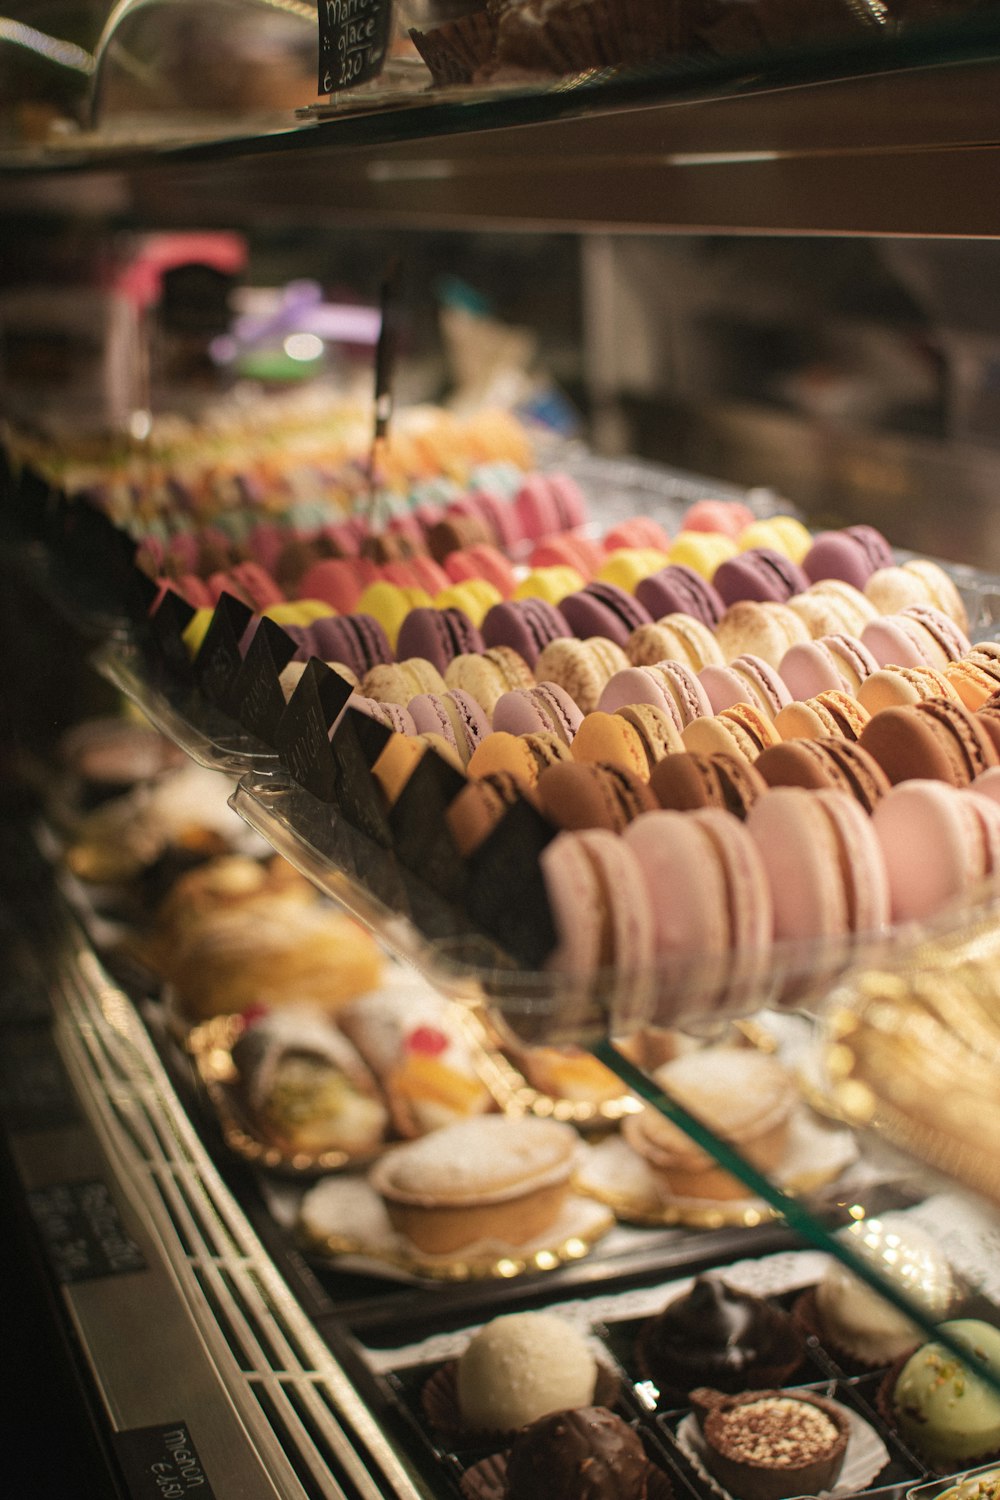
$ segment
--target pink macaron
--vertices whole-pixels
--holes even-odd
[[[684,513],[681,530],[722,533],[735,539],[755,518],[750,508],[741,502],[711,498],[705,498],[692,503]]]
[[[879,668],[879,663],[859,637],[842,634],[821,636],[814,641],[793,644],[780,660],[779,672],[794,699],[803,700],[814,697],[823,692],[838,691],[856,694],[862,683]]]
[[[772,718],[791,701],[791,693],[778,672],[760,657],[745,653],[737,657],[726,666],[709,665],[699,672],[698,679],[709,700],[712,712],[716,714],[740,702],[749,703],[761,709]]]
[[[621,708],[637,704],[649,704],[664,711],[680,731],[694,719],[710,715],[712,710],[708,696],[695,674],[681,663],[666,661],[651,666],[631,667],[614,673],[599,696],[598,709],[612,714]]]
[[[623,985],[627,987],[629,975],[649,971],[654,953],[654,923],[652,899],[634,853],[618,835],[603,829],[560,832],[542,851],[539,859],[557,937],[556,946],[548,961],[548,968],[571,975],[588,976],[602,970],[615,969]]]
[[[776,939],[797,941],[847,938],[851,934],[881,932],[890,917],[890,887],[883,853],[870,819],[849,792],[781,786],[756,799],[745,822],[762,857],[773,898]]]
[[[872,816],[874,830],[883,851],[891,892],[894,921],[926,920],[1000,872],[1000,802],[971,788],[960,789],[937,780],[911,779],[899,783],[881,799]]]

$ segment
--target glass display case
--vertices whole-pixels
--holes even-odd
[[[218,1494],[391,1496],[505,1494],[504,1435],[462,1421],[449,1380],[476,1327],[504,1312],[556,1310],[595,1341],[607,1405],[643,1440],[647,1493],[720,1494],[702,1425],[652,1357],[649,1320],[711,1278],[789,1318],[802,1351],[756,1384],[831,1401],[846,1434],[838,1493],[927,1494],[991,1456],[996,1442],[930,1452],[893,1406],[894,1356],[860,1357],[830,1338],[808,1293],[843,1259],[855,1273],[847,1301],[877,1286],[894,1313],[974,1363],[989,1406],[998,1380],[986,1347],[969,1352],[953,1314],[996,1325],[994,887],[989,881],[929,921],[883,927],[871,941],[772,945],[746,963],[688,960],[552,978],[536,911],[497,922],[536,897],[533,822],[513,831],[499,866],[450,888],[427,836],[371,803],[369,745],[352,719],[327,787],[304,755],[316,739],[277,709],[278,666],[252,684],[235,649],[247,617],[216,609],[208,662],[182,644],[190,610],[152,626],[130,547],[192,496],[184,446],[202,411],[279,377],[215,357],[240,329],[219,311],[249,265],[303,294],[243,300],[242,316],[268,329],[318,307],[303,278],[325,253],[351,267],[411,238],[428,287],[434,262],[495,278],[507,308],[556,313],[541,345],[555,378],[526,392],[540,473],[569,473],[588,501],[592,533],[643,514],[676,535],[695,500],[724,499],[764,519],[801,507],[814,527],[890,516],[896,563],[931,552],[961,594],[971,640],[994,638],[999,587],[991,568],[988,307],[974,365],[950,362],[980,403],[946,403],[929,359],[836,370],[770,353],[772,388],[827,440],[796,495],[794,437],[781,445],[780,495],[768,488],[766,428],[741,425],[718,369],[656,362],[618,344],[646,284],[686,263],[671,230],[697,251],[725,232],[738,300],[742,246],[732,234],[989,237],[996,234],[988,96],[996,65],[989,12],[847,37],[675,57],[668,66],[533,80],[381,89],[315,104],[308,79],[313,23],[302,13],[242,6],[232,27],[204,8],[123,5],[108,18],[96,49],[92,107],[73,131],[9,147],[2,163],[0,204],[28,248],[7,280],[4,515],[13,761],[39,792],[4,857],[13,926],[6,1093],[9,1151],[63,1313],[84,1350],[119,1489],[142,1497],[156,1471]],[[268,1148],[233,1081],[234,1030],[223,1015],[196,1025],[120,944],[113,872],[67,861],[79,807],[61,823],[44,663],[98,705],[109,685],[214,781],[245,823],[379,942],[380,986],[420,1012],[430,995],[456,1002],[496,1113],[573,1129],[582,1141],[570,1206],[542,1235],[479,1254],[418,1253],[386,1225],[351,1165]],[[793,1084],[793,1118],[776,1156],[757,1158],[704,1116],[635,1041],[680,1032],[692,1057],[777,1059]],[[654,1112],[692,1138],[723,1173],[716,1193],[664,1193],[631,1139]],[[524,1056],[569,1045],[618,1080],[597,1105],[540,1084]],[[51,277],[102,288],[71,326],[20,291],[38,280],[30,252],[55,227]],[[922,446],[933,437],[978,506],[942,522],[940,505],[919,506]],[[370,427],[371,317],[350,323],[351,354],[331,370]],[[680,349],[733,322],[731,307],[689,327],[650,289],[650,321]],[[911,267],[908,291],[949,259],[893,243],[854,272]],[[442,363],[424,359],[417,314],[399,377],[422,400],[441,385]],[[78,498],[109,454],[141,481],[97,508]],[[823,475],[845,409],[861,431],[849,485]],[[659,396],[702,404],[703,427],[652,429]],[[249,57],[245,97],[220,59],[196,69],[223,37]],[[178,265],[214,273],[173,283],[153,241],[185,232]],[[58,355],[70,347],[83,376],[60,403]],[[901,297],[893,309],[895,349],[914,342]],[[165,452],[186,476],[165,498],[159,487]],[[108,420],[96,437],[89,407],[97,381]],[[424,794],[443,813],[449,790],[439,776]],[[353,298],[322,298],[342,327]],[[153,295],[125,272],[154,264]],[[797,1481],[806,1494],[839,1482],[815,1473]],[[769,357],[754,348],[743,393]],[[124,823],[99,852],[127,847]],[[330,684],[313,674],[314,714]],[[822,315],[844,291],[832,276]]]

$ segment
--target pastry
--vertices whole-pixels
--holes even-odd
[[[586,1050],[571,1045],[561,1046],[508,1047],[507,1051],[524,1077],[533,1087],[557,1100],[566,1100],[574,1103],[598,1105],[621,1099],[625,1093],[625,1086],[619,1076]]]
[[[512,599],[497,604],[487,612],[482,625],[482,638],[487,647],[506,646],[515,649],[533,670],[545,646],[552,640],[572,636],[572,631],[558,607],[541,598]]]
[[[959,1359],[941,1343],[934,1341],[922,1345],[898,1370],[887,1377],[883,1392],[885,1404],[901,1437],[934,1466],[945,1471],[990,1456],[1000,1448],[1000,1395],[974,1373],[974,1366]],[[989,1369],[995,1378],[1000,1375],[1000,1329],[977,1319],[957,1319],[941,1325],[955,1341]]]
[[[323,906],[278,905],[272,908],[254,905],[215,913],[193,922],[170,951],[159,951],[159,973],[176,988],[179,1009],[190,1021],[239,1012],[258,1004],[270,1009],[292,1003],[313,1005],[329,1013],[380,983],[382,958],[372,938],[347,916]]]
[[[710,627],[692,615],[673,611],[657,619],[653,623],[637,627],[630,636],[625,648],[629,660],[633,666],[654,665],[666,659],[678,661],[697,672],[710,665],[723,666],[724,659]]]
[[[597,1362],[586,1338],[567,1320],[547,1311],[530,1311],[499,1316],[484,1325],[472,1338],[455,1366],[455,1391],[459,1413],[464,1429],[485,1432],[512,1432],[552,1412],[589,1405],[593,1401],[598,1372]]]
[[[662,1312],[645,1321],[638,1332],[636,1353],[641,1373],[656,1385],[663,1405],[686,1405],[690,1390],[709,1384],[717,1390],[733,1394],[749,1389],[779,1385],[791,1378],[804,1359],[805,1343],[791,1316],[773,1302],[736,1289],[717,1276],[698,1276],[690,1290],[669,1302]]]
[[[784,553],[795,562],[801,564],[813,543],[813,538],[807,527],[796,517],[786,513],[753,520],[739,533],[738,540],[739,549],[743,551],[751,548],[770,547]]]
[[[369,1180],[383,1198],[393,1226],[419,1250],[430,1255],[454,1255],[484,1242],[520,1247],[538,1238],[555,1223],[568,1192],[578,1137],[570,1127],[553,1121],[489,1115],[452,1125],[390,1151],[372,1169]]]
[[[442,677],[453,658],[463,653],[474,653],[483,650],[483,637],[462,609],[425,607],[412,609],[403,620],[399,629],[396,646],[397,657],[401,660],[409,658],[423,658],[431,663]]]
[[[980,1470],[968,1475],[939,1494],[936,1500],[1000,1500],[1000,1468],[991,1468],[984,1471]]]
[[[744,824],[734,815],[717,807],[685,812],[660,810],[642,815],[628,826],[622,840],[634,857],[647,890],[654,918],[653,941],[657,964],[669,967],[683,961],[684,967],[677,976],[693,994],[704,988],[704,998],[724,996],[734,966],[751,977],[769,950],[773,923],[772,902],[765,871]]]
[[[394,1126],[402,1136],[415,1136],[493,1109],[494,1102],[479,1073],[475,1046],[464,1034],[450,1002],[428,991],[416,994],[386,988],[353,1001],[339,1012],[337,1023],[375,1075],[389,1100]]]
[[[671,562],[666,567],[638,583],[635,596],[646,609],[654,622],[669,615],[680,614],[691,616],[706,627],[715,628],[725,612],[725,606],[720,596],[700,570],[680,562]]]
[[[885,537],[874,527],[864,524],[819,533],[802,560],[802,568],[810,580],[841,579],[862,590],[876,569],[892,566],[893,561],[892,548]]]
[[[619,766],[604,764],[563,762],[546,769],[540,774],[536,790],[538,804],[544,816],[557,828],[571,830],[602,827],[619,833],[639,814],[655,809],[657,802],[645,779]]]
[[[849,1434],[848,1414],[834,1403],[812,1393],[783,1391],[777,1389],[726,1396],[709,1389],[693,1393],[703,1432],[705,1464],[735,1500],[779,1500],[792,1495],[817,1495],[832,1489],[843,1465]]]
[[[784,1158],[796,1095],[794,1083],[779,1061],[768,1055],[738,1048],[715,1047],[679,1056],[656,1071],[652,1079],[672,1099],[733,1146],[760,1171],[774,1171]],[[746,1197],[749,1190],[672,1121],[648,1105],[639,1114],[627,1117],[622,1128],[628,1142],[644,1159],[667,1197],[725,1200]]]
[[[584,830],[560,832],[541,852],[540,863],[558,940],[546,966],[556,972],[583,977],[615,968],[623,987],[628,985],[630,975],[645,973],[652,964],[654,948],[654,916],[651,898],[636,857],[623,838],[601,827]]]
[[[817,739],[796,739],[764,750],[753,767],[767,786],[795,786],[816,789],[839,789],[853,795],[865,812],[871,813],[880,798],[890,790],[890,782],[877,761],[857,742],[837,737],[821,737]]]
[[[291,1009],[264,1015],[245,1028],[233,1045],[232,1058],[246,1112],[261,1136],[291,1156],[300,1153],[316,1155],[339,1150],[355,1157],[372,1152],[382,1141],[388,1125],[388,1113],[373,1080],[357,1052],[333,1024],[321,1014]]]
[[[564,689],[552,682],[540,682],[534,688],[514,690],[505,694],[497,701],[493,713],[493,729],[517,734],[538,733],[554,733],[570,745],[582,721],[583,716],[574,701]]]
[[[801,1297],[795,1308],[834,1356],[871,1368],[891,1363],[922,1341],[919,1327],[841,1262],[832,1260],[817,1287]],[[948,1315],[958,1296],[957,1281],[946,1256],[939,1250],[932,1237],[907,1221],[905,1215],[888,1213],[880,1219],[857,1221],[838,1233],[856,1257],[860,1257],[936,1322]]]
[[[583,1407],[542,1417],[523,1430],[515,1440],[508,1455],[506,1471],[506,1500],[599,1500],[645,1500],[651,1467],[638,1433],[610,1410],[602,1407]]]

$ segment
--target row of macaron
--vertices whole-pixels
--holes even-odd
[[[298,600],[319,600],[343,614],[370,608],[366,593],[379,582],[415,594],[414,603],[429,604],[455,583],[488,583],[488,593],[468,595],[467,611],[477,624],[491,601],[533,594],[556,604],[590,584],[608,586],[634,600],[630,605],[610,594],[604,603],[631,626],[680,607],[715,625],[729,605],[742,601],[781,603],[807,590],[811,584],[833,577],[860,589],[877,569],[853,568],[838,560],[837,544],[850,540],[851,531],[821,534],[806,553],[803,568],[775,548],[750,546],[716,566],[708,555],[716,544],[739,545],[716,533],[682,532],[673,544],[654,520],[639,516],[617,525],[599,540],[581,531],[566,531],[539,541],[514,564],[509,551],[457,522],[441,523],[428,534],[433,538],[446,531],[446,538],[429,553],[387,536],[366,539],[363,554],[343,555],[343,542],[324,533],[312,541],[290,539],[269,569],[260,560],[228,558],[218,544],[202,544],[198,556],[202,574],[184,570],[189,560],[177,558],[171,570],[164,557],[146,557],[144,566],[171,583],[195,607],[211,607],[225,589],[260,610]],[[754,522],[742,535],[747,538],[784,521],[811,536],[792,516]],[[882,569],[893,565],[892,548],[875,532],[882,545],[869,556]],[[677,568],[694,575],[693,600],[685,597],[684,581],[671,578]],[[354,520],[336,523],[338,533],[356,526]]]
[[[881,762],[885,736],[875,721],[884,713],[934,700],[936,716],[965,747],[969,776],[994,764],[993,717],[989,711],[973,719],[1000,688],[1000,645],[986,641],[939,667],[887,664],[881,668],[860,641],[834,636],[790,648],[779,672],[749,653],[726,665],[704,667],[699,674],[676,659],[632,667],[621,649],[604,640],[557,639],[545,648],[533,673],[519,653],[506,646],[459,654],[441,671],[423,655],[373,667],[359,680],[346,672],[357,690],[351,703],[403,735],[438,734],[472,776],[496,769],[521,771],[530,780],[533,763],[568,758],[609,761],[648,779],[652,767],[667,754],[683,750],[726,751],[750,761],[782,741],[830,736],[852,741],[867,737]],[[289,695],[304,665],[293,661],[281,676]],[[511,736],[534,738],[514,749],[507,743]],[[856,669],[850,682],[845,675],[850,661]],[[807,697],[793,698],[790,684]],[[893,761],[887,769],[898,780]]]
[[[823,684],[850,689],[866,674],[884,663],[941,667],[968,651],[967,617],[960,595],[948,575],[934,563],[919,560],[886,570],[886,622],[878,607],[852,586],[836,580],[816,584],[789,603],[742,601],[730,607],[714,626],[699,617],[691,587],[697,576],[672,566],[659,575],[656,619],[611,583],[593,584],[563,598],[559,606],[537,594],[503,600],[486,580],[466,580],[452,585],[431,604],[418,603],[421,596],[383,581],[366,591],[367,610],[339,615],[320,600],[266,606],[251,622],[243,642],[245,650],[262,614],[279,623],[295,644],[295,657],[303,661],[313,656],[348,667],[360,679],[370,667],[421,656],[443,673],[453,657],[508,646],[534,669],[547,645],[560,640],[604,640],[628,659],[622,665],[645,666],[671,658],[695,670],[723,665],[747,654],[779,669],[791,648],[836,636],[840,642],[831,680]],[[192,653],[197,650],[213,615],[207,607],[196,612],[185,634]],[[798,655],[815,666],[820,657],[825,664],[822,675],[831,679],[831,665],[826,652],[808,651]]]

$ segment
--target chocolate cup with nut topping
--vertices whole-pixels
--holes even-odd
[[[752,1391],[731,1397],[703,1387],[691,1393],[691,1402],[700,1423],[705,1445],[704,1462],[715,1478],[738,1500],[780,1500],[789,1496],[818,1494],[833,1487],[844,1462],[850,1428],[846,1413],[830,1401],[814,1394],[776,1389]]]

